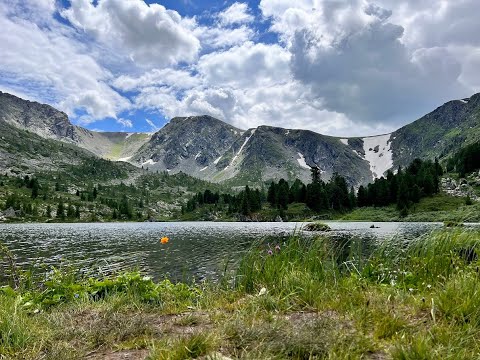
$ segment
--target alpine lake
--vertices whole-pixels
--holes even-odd
[[[355,238],[367,247],[387,241],[410,241],[442,227],[443,223],[413,223],[391,222],[375,223],[372,229],[372,222],[346,222],[326,221],[332,230],[325,233],[303,231],[304,223],[282,222],[264,222],[256,223],[234,222],[182,222],[160,223],[74,223],[48,224],[42,223],[0,224],[0,242],[7,246],[16,257],[17,265],[40,275],[53,267],[71,267],[87,272],[95,269],[97,274],[109,274],[124,270],[140,270],[158,280],[165,278],[176,280],[215,280],[235,268],[243,253],[260,241],[266,252],[279,246],[281,251],[282,243],[294,234],[309,236],[325,235],[336,241]],[[159,241],[163,237],[169,237],[169,242],[163,244]],[[0,265],[5,269],[6,263]]]

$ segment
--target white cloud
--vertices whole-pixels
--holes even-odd
[[[53,24],[48,28],[41,28],[32,22],[13,16],[0,6],[0,44],[2,44],[2,54],[0,58],[0,71],[3,83],[10,83],[14,87],[41,100],[46,101],[73,115],[76,109],[86,111],[85,119],[101,119],[107,117],[116,117],[117,113],[129,107],[130,102],[111,89],[108,83],[112,76],[110,72],[98,64],[95,59],[88,55],[89,48],[77,42],[71,40],[66,34],[68,30]]]
[[[246,88],[260,86],[279,82],[280,83],[288,81],[291,78],[289,68],[290,56],[289,52],[277,45],[256,44],[248,42],[243,45],[231,48],[225,51],[212,53],[204,56],[199,60],[197,68],[200,74],[204,76],[206,83],[216,86],[229,86],[237,88]]]
[[[100,0],[96,6],[89,0],[77,0],[72,2],[70,8],[62,11],[62,15],[80,30],[85,31],[107,46],[111,46],[116,51],[124,54],[136,64],[151,66],[162,67],[182,61],[190,62],[194,61],[200,48],[200,42],[191,31],[194,21],[183,18],[175,11],[169,10],[158,4],[147,5],[143,0]]]
[[[289,6],[284,0],[262,0],[260,6],[265,16],[271,17],[273,22],[272,29],[279,32],[292,53],[291,67],[294,78],[310,88],[323,109],[345,114],[349,118],[369,124],[381,122],[395,124],[400,121],[411,120],[422,113],[432,109],[442,101],[452,98],[466,90],[458,80],[461,73],[461,66],[448,49],[430,48],[411,49],[406,47],[402,41],[404,30],[402,26],[396,25],[388,21],[391,11],[363,0],[352,0],[340,2],[324,1],[301,1]]]
[[[236,2],[222,12],[218,14],[218,18],[223,25],[227,25],[247,23],[251,22],[255,19],[249,12],[248,4]]]
[[[117,122],[122,125],[123,128],[132,128],[133,126],[133,124],[131,120],[122,118],[118,118],[120,119],[117,119]]]
[[[236,28],[214,27],[199,26],[194,30],[194,34],[200,39],[204,47],[213,49],[229,47],[245,43],[254,37],[255,33],[252,29],[245,25]]]
[[[328,134],[347,136],[385,132],[411,121],[447,100],[469,96],[480,89],[480,24],[474,11],[477,0],[447,1],[417,0],[260,0],[259,9],[281,41],[275,44],[258,43],[263,28],[255,23],[254,11],[246,3],[236,2],[219,13],[190,18],[157,4],[148,5],[142,0],[76,0],[59,12],[72,26],[55,20],[58,3],[54,0],[2,0],[0,6],[0,88],[33,99],[47,102],[73,115],[77,122],[87,124],[108,117],[116,118],[120,126],[129,127],[131,121],[119,115],[126,110],[155,109],[166,117],[209,114],[243,128],[265,125],[309,129]],[[148,119],[144,120],[151,126],[156,125]]]
[[[160,128],[154,124],[153,121],[152,121],[149,119],[145,119],[146,123],[150,126],[152,131],[156,131]]]
[[[130,91],[145,87],[156,86],[166,86],[178,89],[189,89],[200,84],[200,80],[198,76],[192,76],[190,72],[185,70],[179,70],[168,68],[162,70],[157,69],[147,72],[138,77],[135,77],[127,75],[122,75],[113,81],[113,86],[124,91]]]

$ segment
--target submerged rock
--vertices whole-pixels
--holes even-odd
[[[306,231],[320,231],[324,232],[331,231],[331,229],[327,224],[321,223],[310,223],[306,225],[305,225],[303,229]]]

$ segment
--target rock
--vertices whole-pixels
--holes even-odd
[[[280,215],[277,215],[274,220],[276,222],[283,222],[282,216],[281,218]]]
[[[331,231],[331,229],[327,224],[321,223],[310,223],[306,225],[305,225],[303,229],[306,231],[319,231],[326,232]]]
[[[3,212],[2,216],[6,218],[13,218],[17,216],[16,211],[12,208],[11,207],[9,208]]]

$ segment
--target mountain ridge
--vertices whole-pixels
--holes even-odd
[[[352,186],[365,184],[383,175],[387,170],[400,166],[406,166],[416,157],[426,159],[445,158],[458,146],[480,138],[480,93],[471,97],[447,102],[419,119],[390,133],[360,137],[339,137],[320,134],[311,130],[289,129],[267,125],[262,125],[244,131],[209,115],[181,117],[175,117],[155,133],[96,132],[72,124],[67,115],[51,106],[25,100],[9,94],[0,92],[0,120],[22,129],[31,131],[43,137],[70,143],[85,149],[102,158],[127,162],[139,167],[172,173],[184,172],[204,180],[228,183],[232,185],[256,184],[282,177],[291,180],[297,178],[308,182],[311,167],[319,166],[323,178],[328,179],[335,173],[342,174]]]

